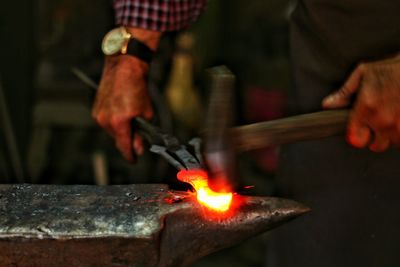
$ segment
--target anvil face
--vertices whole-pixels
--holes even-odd
[[[262,197],[253,197],[235,196],[234,202],[237,204],[232,212],[224,214],[212,214],[199,204],[191,193],[169,191],[167,185],[141,185],[91,186],[78,185],[70,186],[44,185],[0,185],[0,261],[3,266],[157,266],[186,266],[205,255],[236,244],[279,225],[308,211],[307,207],[290,200]]]

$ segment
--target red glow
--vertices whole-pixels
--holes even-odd
[[[227,211],[230,207],[232,200],[232,192],[224,193],[219,193],[214,191],[209,188],[208,183],[208,176],[206,172],[202,170],[181,170],[177,175],[178,179],[183,182],[191,184],[196,191],[197,200],[205,206],[215,211],[219,212],[223,212]]]

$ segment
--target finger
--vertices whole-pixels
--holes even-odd
[[[367,146],[370,141],[371,137],[371,131],[369,127],[365,124],[361,123],[358,119],[350,119],[348,126],[347,137],[347,141],[353,146],[357,148],[362,148],[366,146]]]
[[[370,150],[374,152],[382,152],[388,149],[390,145],[390,140],[384,135],[380,133],[376,132],[375,135],[373,143],[369,145]]]
[[[354,93],[356,93],[360,86],[362,77],[362,64],[356,68],[341,88],[335,92],[329,95],[323,99],[322,104],[323,108],[331,109],[332,108],[341,108],[349,105],[351,97]]]
[[[131,133],[130,124],[126,121],[118,123],[113,122],[113,131],[117,149],[119,150],[124,158],[130,162],[135,162],[136,158],[131,144]]]
[[[104,128],[104,129],[108,127],[108,121],[106,116],[102,113],[97,112],[93,111],[92,113],[92,117],[97,123],[100,127]]]
[[[390,112],[385,112],[384,108],[382,108],[383,111],[371,115],[369,121],[369,125],[371,125],[371,128],[381,131],[391,131],[391,130],[396,128],[396,121],[395,115]]]
[[[138,155],[143,155],[144,151],[143,140],[142,136],[141,136],[137,133],[135,133],[132,141],[132,145],[134,150],[137,156]]]
[[[110,120],[106,120],[108,119],[98,117],[96,120],[99,126],[106,131],[106,133],[112,137],[115,135],[114,130],[112,126],[109,121]]]
[[[107,134],[114,138],[115,138],[118,133],[116,132],[119,130],[120,126],[119,126],[121,122],[118,122],[114,119],[110,119],[112,118],[100,114],[95,118],[99,126],[103,129],[104,129]]]

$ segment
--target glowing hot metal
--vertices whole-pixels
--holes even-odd
[[[196,192],[197,198],[198,201],[205,206],[210,209],[219,212],[223,212],[228,211],[232,202],[232,198],[233,194],[231,192],[225,193],[219,193],[214,191],[209,188],[208,183],[208,176],[206,172],[202,170],[182,170],[176,175],[180,181],[188,183],[192,185]]]

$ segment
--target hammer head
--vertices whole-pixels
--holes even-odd
[[[207,71],[210,82],[210,98],[206,121],[206,127],[204,155],[209,175],[209,184],[210,188],[217,192],[233,192],[236,184],[235,173],[236,175],[235,164],[235,155],[232,146],[231,137],[228,133],[228,129],[233,125],[234,117],[234,87],[235,77],[226,66],[213,67]]]

